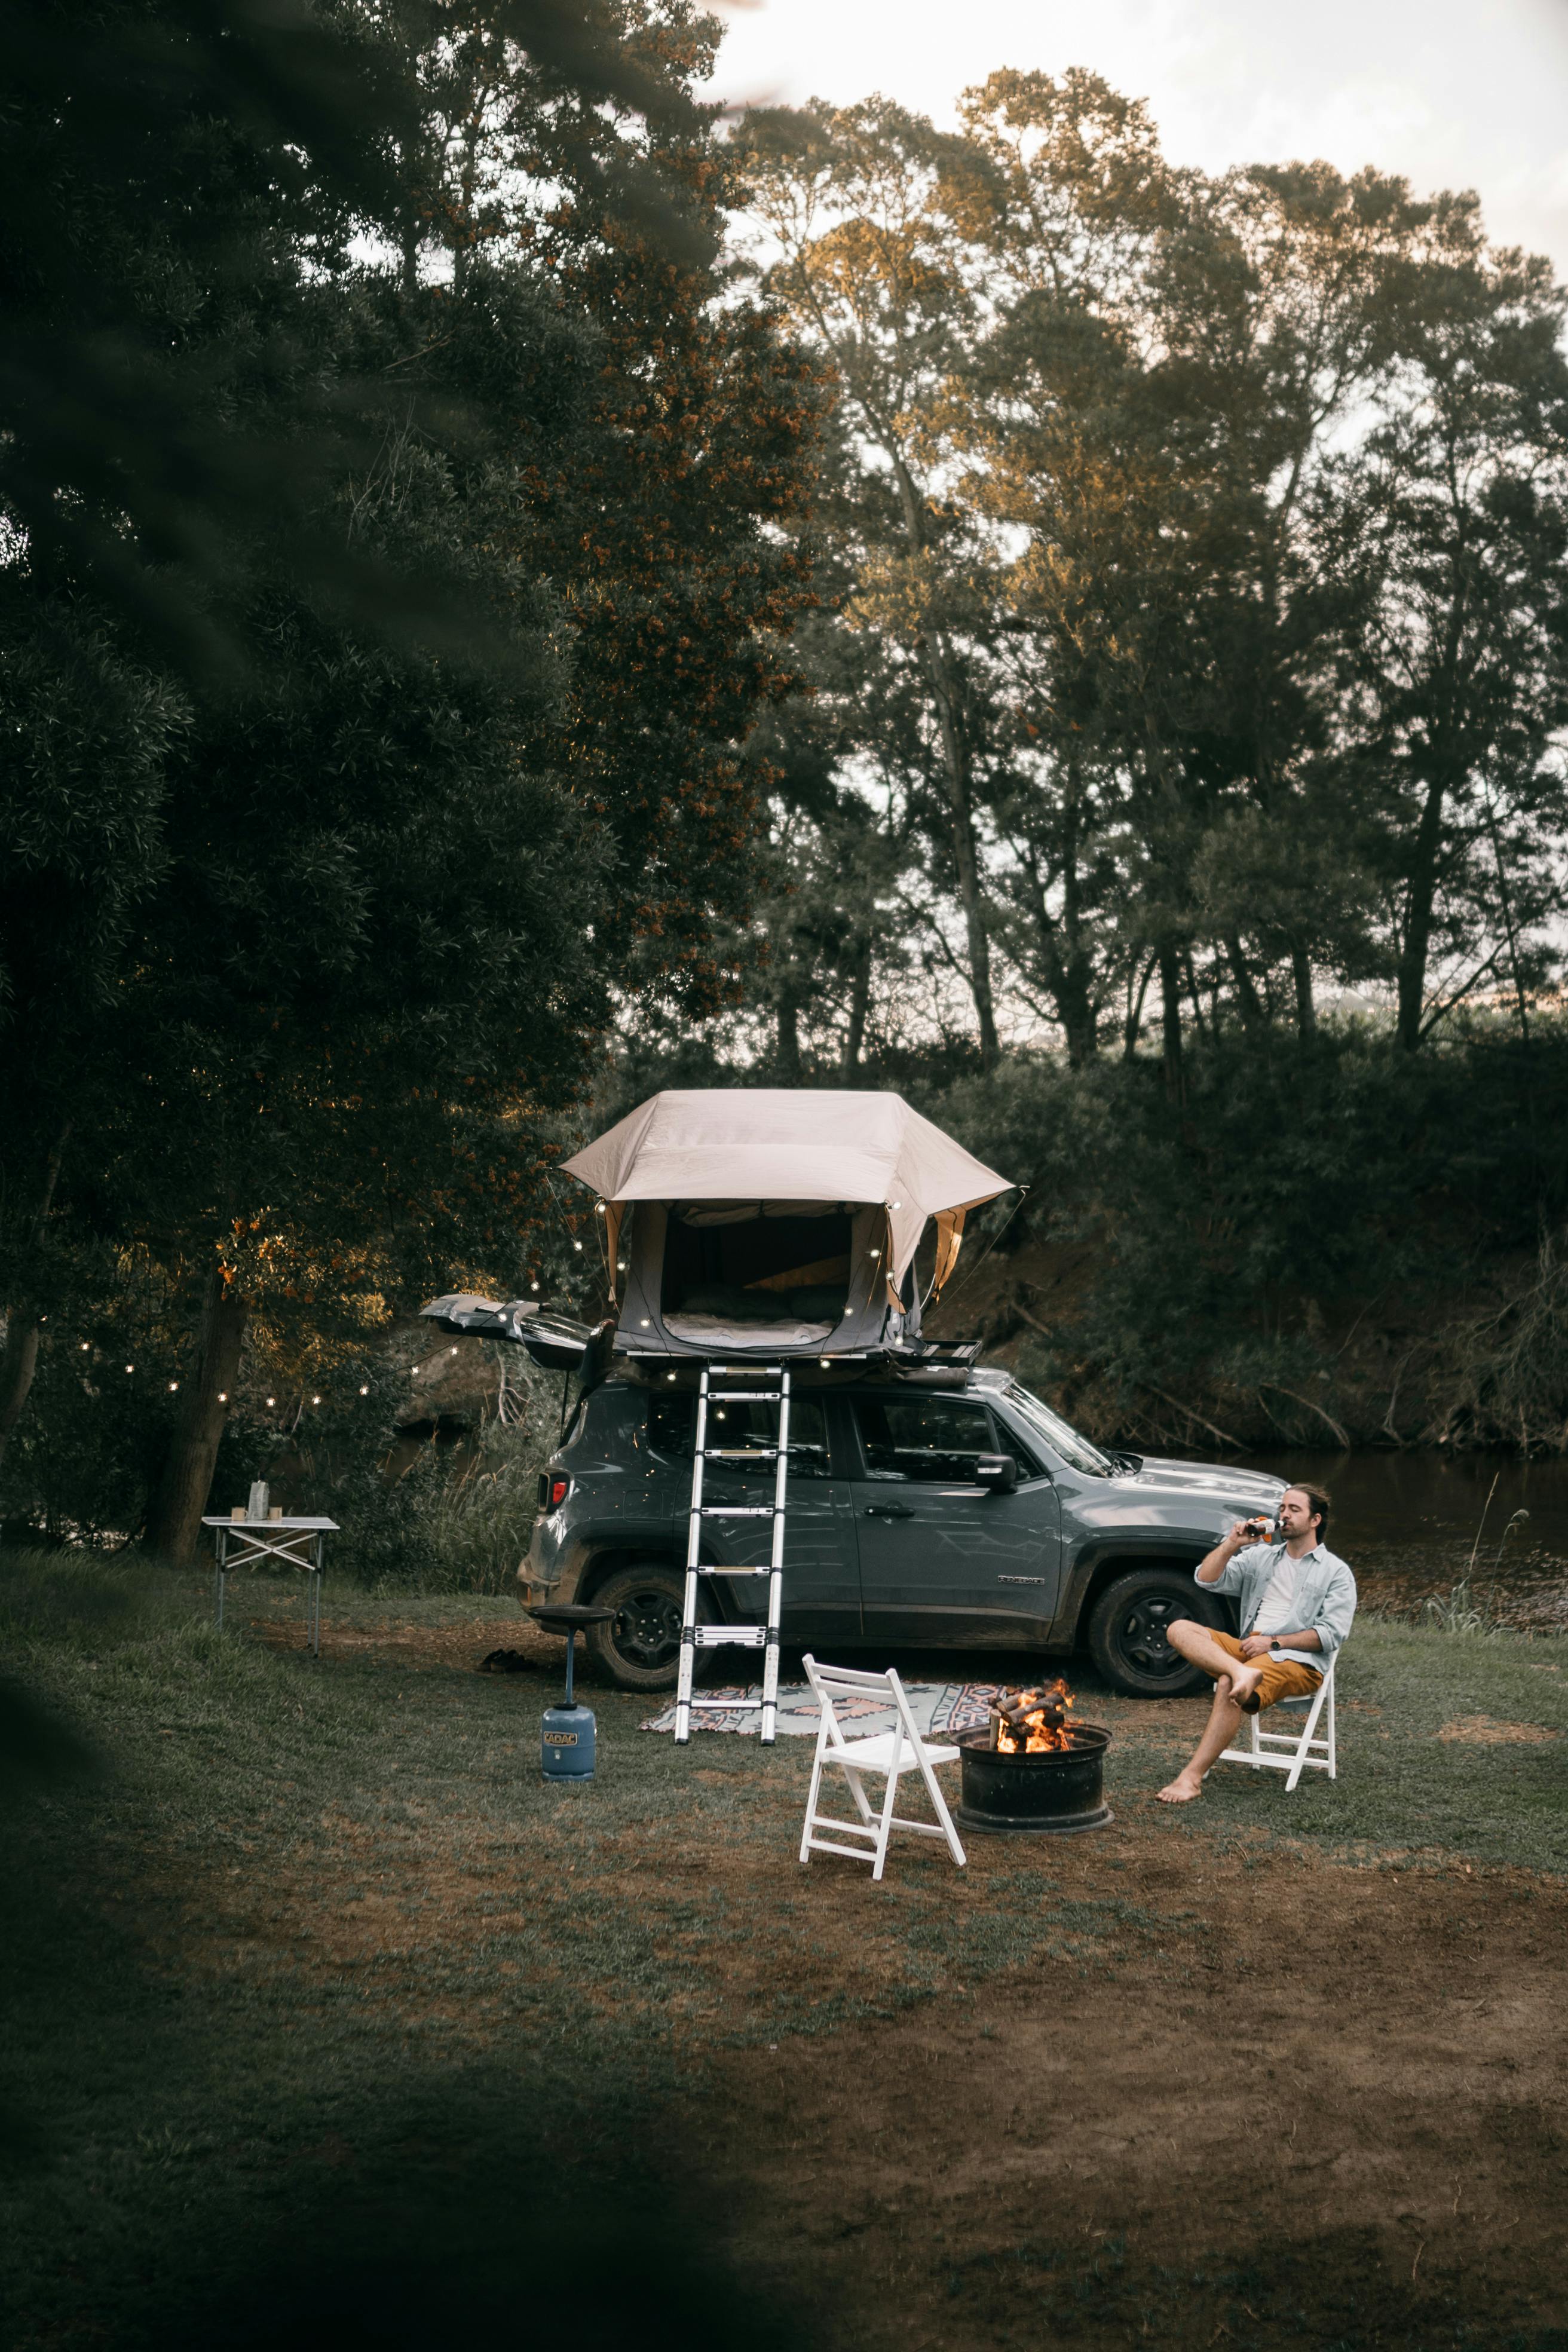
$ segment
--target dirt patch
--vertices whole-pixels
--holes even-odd
[[[413,1672],[478,1669],[484,1658],[500,1646],[518,1651],[542,1675],[564,1676],[564,1645],[561,1640],[545,1634],[520,1613],[515,1618],[489,1616],[438,1625],[421,1625],[389,1620],[383,1625],[334,1626],[324,1622],[320,1632],[322,1659],[357,1660],[403,1666]],[[258,1619],[252,1627],[255,1636],[277,1652],[300,1652],[308,1645],[303,1619]]]
[[[1568,1890],[1517,1874],[1410,1875],[1285,1855],[1161,1868],[1145,1839],[1141,1887],[1202,1902],[1205,1924],[1179,1943],[1131,1939],[1110,1973],[1049,1959],[909,2020],[726,2058],[707,2176],[714,2197],[740,2201],[737,2252],[784,2286],[816,2280],[847,2344],[921,2352],[1015,2344],[1308,2347],[1542,2344],[1568,2319],[1560,2220],[1568,2200],[1560,2009],[1568,1989]],[[1105,1883],[1103,1860],[1064,1856],[1062,1878],[1087,1893]],[[878,1896],[860,1885],[860,1916],[873,1925]]]
[[[1536,1745],[1555,1741],[1561,1735],[1553,1728],[1535,1724],[1500,1721],[1483,1715],[1474,1715],[1449,1722],[1437,1732],[1436,1738],[1447,1743],[1486,1745]]]

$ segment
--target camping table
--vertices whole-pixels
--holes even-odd
[[[259,1520],[243,1520],[216,1516],[204,1517],[203,1524],[216,1530],[216,1625],[222,1630],[226,1577],[230,1568],[253,1566],[270,1557],[308,1575],[307,1630],[311,1654],[320,1657],[320,1598],[325,1534],[337,1531],[339,1524],[325,1517],[287,1517]],[[230,1544],[238,1546],[231,1559]]]

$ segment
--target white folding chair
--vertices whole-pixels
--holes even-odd
[[[872,1861],[872,1880],[881,1880],[892,1828],[944,1839],[955,1863],[962,1868],[967,1861],[932,1768],[960,1759],[959,1748],[924,1742],[913,1720],[908,1696],[895,1669],[871,1673],[818,1664],[808,1654],[802,1663],[821,1707],[821,1720],[805,1819],[799,1861],[805,1865],[813,1851]],[[846,1739],[835,1709],[834,1697],[874,1697],[893,1705],[897,1719],[893,1730],[870,1737]],[[900,1775],[918,1769],[936,1811],[936,1822],[898,1818],[893,1810]],[[859,1818],[852,1822],[817,1812],[823,1769],[829,1763],[842,1769]],[[887,1776],[881,1811],[874,1812],[862,1783],[864,1774]],[[832,1842],[814,1833],[819,1829],[869,1842],[862,1846]]]
[[[1296,1789],[1304,1768],[1324,1769],[1331,1780],[1337,1777],[1336,1723],[1334,1691],[1335,1659],[1331,1658],[1315,1692],[1282,1700],[1267,1711],[1270,1720],[1289,1708],[1294,1713],[1305,1711],[1305,1721],[1299,1734],[1261,1730],[1262,1712],[1250,1716],[1250,1746],[1227,1748],[1217,1760],[1287,1770],[1287,1791]],[[1318,1725],[1326,1706],[1327,1734],[1318,1737]]]

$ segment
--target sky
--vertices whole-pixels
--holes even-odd
[[[1212,170],[1245,162],[1322,158],[1347,173],[1367,164],[1405,175],[1419,194],[1447,187],[1477,190],[1490,236],[1547,254],[1568,279],[1568,0],[1099,0],[1093,8],[1043,0],[762,0],[762,5],[723,6],[728,27],[715,89],[728,102],[795,103],[815,94],[842,103],[876,91],[946,121],[958,92],[1002,66],[1056,72],[1079,64],[1094,69],[1124,93],[1147,100],[1172,161]]]

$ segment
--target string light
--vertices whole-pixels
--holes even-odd
[[[584,1245],[580,1240],[574,1240],[573,1247],[575,1252],[581,1253]]]
[[[85,1352],[89,1351],[89,1343],[85,1341],[79,1344],[80,1351]]]
[[[125,1371],[128,1375],[134,1372],[134,1364],[127,1363],[124,1368]]]
[[[311,1400],[312,1404],[318,1406],[322,1402],[321,1397],[318,1394],[313,1394]]]
[[[170,1393],[177,1391],[179,1385],[178,1381],[172,1381],[167,1383]]]
[[[220,1391],[218,1394],[218,1402],[226,1403],[228,1400],[228,1391]]]
[[[531,1292],[538,1293],[541,1286],[538,1281],[532,1281],[530,1286]]]
[[[369,1388],[367,1383],[360,1386],[359,1393],[363,1396],[368,1396],[369,1392]]]
[[[276,1402],[276,1399],[272,1396],[268,1396],[266,1400],[267,1405],[270,1408],[275,1406]]]

